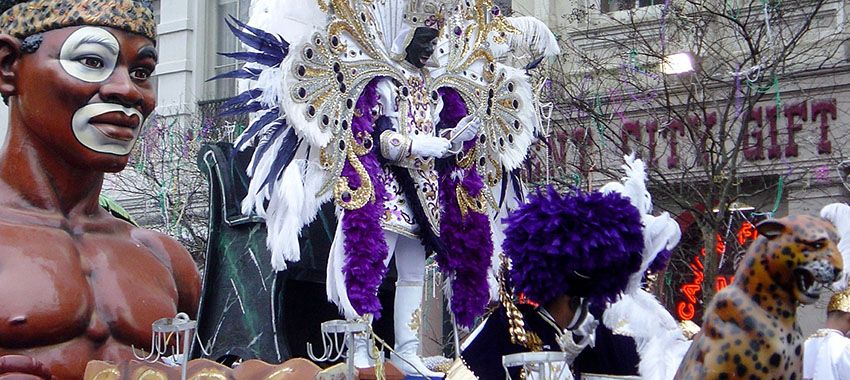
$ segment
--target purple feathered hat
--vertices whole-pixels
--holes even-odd
[[[510,276],[516,291],[523,294],[532,301],[543,304],[562,294],[589,298],[600,301],[614,301],[625,288],[630,275],[640,267],[644,245],[640,213],[628,199],[617,193],[583,192],[578,191],[561,196],[552,186],[531,196],[528,202],[504,219],[506,226],[503,250],[512,263]]]

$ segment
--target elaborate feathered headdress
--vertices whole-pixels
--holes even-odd
[[[639,268],[644,247],[640,215],[628,199],[616,193],[605,194],[598,192],[567,194],[563,196],[550,187],[530,197],[529,201],[504,220],[507,225],[503,247],[504,252],[511,260],[511,277],[516,291],[522,293],[534,302],[545,303],[562,294],[590,298],[603,301],[612,301],[625,289],[629,276]]]

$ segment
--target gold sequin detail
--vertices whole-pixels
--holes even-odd
[[[508,260],[506,256],[500,254],[501,264],[499,279],[500,291],[500,300],[505,309],[508,318],[510,339],[513,344],[518,344],[526,348],[530,351],[542,351],[542,341],[539,336],[532,332],[528,332],[524,327],[523,315],[515,305],[512,298],[511,290],[507,288],[506,281],[509,272],[508,267]]]
[[[834,311],[840,311],[850,313],[850,288],[849,288],[841,292],[834,294],[831,298],[827,308],[827,312]]]
[[[348,178],[340,175],[334,187],[334,196],[336,201],[339,206],[347,210],[355,210],[360,208],[370,201],[374,202],[376,198],[373,185],[367,171],[358,157],[369,153],[369,149],[367,149],[362,145],[356,143],[352,137],[346,140],[348,147],[347,152],[347,159],[356,173],[360,181],[360,186],[356,189],[352,189],[349,184]]]
[[[418,334],[418,332],[421,326],[421,310],[422,309],[418,308],[412,313],[411,318],[410,322],[409,320],[408,326],[410,329]]]

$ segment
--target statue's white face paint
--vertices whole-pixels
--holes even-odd
[[[143,120],[141,112],[133,108],[129,108],[113,103],[91,103],[76,111],[72,120],[72,126],[75,137],[85,146],[97,152],[119,155],[125,155],[129,154],[138,138]],[[120,124],[112,123],[91,123],[91,120],[100,116],[111,119],[121,119],[133,125],[129,128],[124,122]],[[111,113],[122,113],[119,115],[102,116]],[[102,124],[112,124],[105,126]]]
[[[72,120],[72,129],[75,136],[81,144],[96,152],[120,155],[126,155],[130,153],[140,133],[143,117],[139,110],[112,103],[98,103],[89,104],[76,111]],[[72,33],[64,42],[60,52],[60,64],[68,74],[84,82],[95,83],[106,81],[112,74],[118,61],[120,47],[118,40],[105,29],[97,27],[83,27]]]
[[[64,42],[60,52],[60,64],[67,73],[83,81],[92,83],[101,82],[107,79],[113,72],[117,62],[120,48],[118,40],[109,32],[103,28],[93,27],[83,27],[72,33]],[[84,64],[87,59],[102,62],[101,67],[94,67]]]

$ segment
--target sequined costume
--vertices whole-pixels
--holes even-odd
[[[559,53],[553,34],[537,20],[503,17],[491,1],[418,0],[405,2],[333,0],[293,4],[283,1],[257,1],[250,25],[236,23],[234,31],[254,52],[231,55],[249,62],[245,67],[223,76],[254,79],[250,89],[227,103],[231,113],[250,111],[260,114],[236,142],[238,150],[252,144],[256,151],[248,172],[252,178],[242,211],[266,217],[274,267],[285,270],[287,261],[298,261],[300,253],[297,237],[301,227],[312,220],[321,203],[334,199],[341,219],[338,237],[345,241],[341,258],[329,260],[328,296],[349,315],[378,314],[380,307],[374,294],[386,269],[384,262],[389,253],[382,233],[385,229],[408,237],[417,236],[437,258],[454,287],[452,308],[461,324],[470,326],[489,298],[486,278],[474,272],[486,273],[493,252],[489,219],[501,207],[494,192],[523,161],[540,122],[536,89],[526,71],[499,62],[499,58],[512,54],[516,45],[532,52],[530,60]],[[438,130],[455,128],[469,114],[480,117],[480,128],[454,155],[441,159],[396,156],[411,151],[405,138],[423,135],[440,137]],[[418,73],[398,60],[417,25],[438,29],[438,50],[432,58],[438,67]],[[390,128],[401,138],[384,140],[373,134],[387,117],[398,119]],[[417,196],[405,193],[395,167],[408,169]],[[416,217],[415,203],[426,217]],[[280,20],[294,21],[283,26]]]

